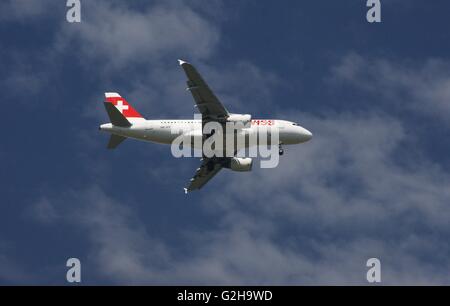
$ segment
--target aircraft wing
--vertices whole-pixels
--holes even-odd
[[[203,158],[202,164],[197,170],[194,176],[190,181],[190,184],[184,189],[186,193],[198,189],[200,189],[211,179],[221,170],[223,166],[219,163],[209,158]]]
[[[187,84],[187,88],[191,93],[195,101],[197,107],[199,111],[202,115],[204,120],[208,121],[209,120],[219,121],[228,117],[229,113],[212,91],[199,73],[192,64],[179,60],[180,65],[185,72],[188,79]]]

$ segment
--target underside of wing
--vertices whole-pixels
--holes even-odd
[[[203,158],[202,164],[197,170],[194,176],[190,181],[189,185],[185,188],[185,192],[187,193],[194,190],[200,189],[211,179],[221,170],[223,166],[219,163],[214,161],[213,159]]]
[[[199,73],[192,64],[179,60],[179,62],[185,72],[188,79],[187,84],[187,88],[191,93],[196,103],[197,107],[199,111],[206,120],[217,120],[219,121],[225,119],[229,116],[229,113],[212,91]]]

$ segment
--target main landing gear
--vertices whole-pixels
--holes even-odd
[[[279,146],[279,154],[281,157],[284,153],[284,151],[280,143]]]

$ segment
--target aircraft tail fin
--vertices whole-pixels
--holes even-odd
[[[127,119],[112,103],[106,102],[105,101],[104,105],[112,124],[116,126],[124,127],[128,127],[132,125],[131,124]]]
[[[142,115],[134,109],[132,105],[128,103],[128,101],[119,94],[114,92],[106,92],[105,95],[105,103],[109,103],[110,105],[115,107],[121,115],[122,114],[128,121],[140,120],[144,119]]]
[[[112,133],[109,142],[107,146],[108,149],[114,149],[118,147],[125,139],[126,141],[126,137],[121,136],[113,134]]]

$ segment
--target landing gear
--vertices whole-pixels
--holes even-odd
[[[284,153],[284,151],[280,143],[279,146],[279,154],[281,157]]]

